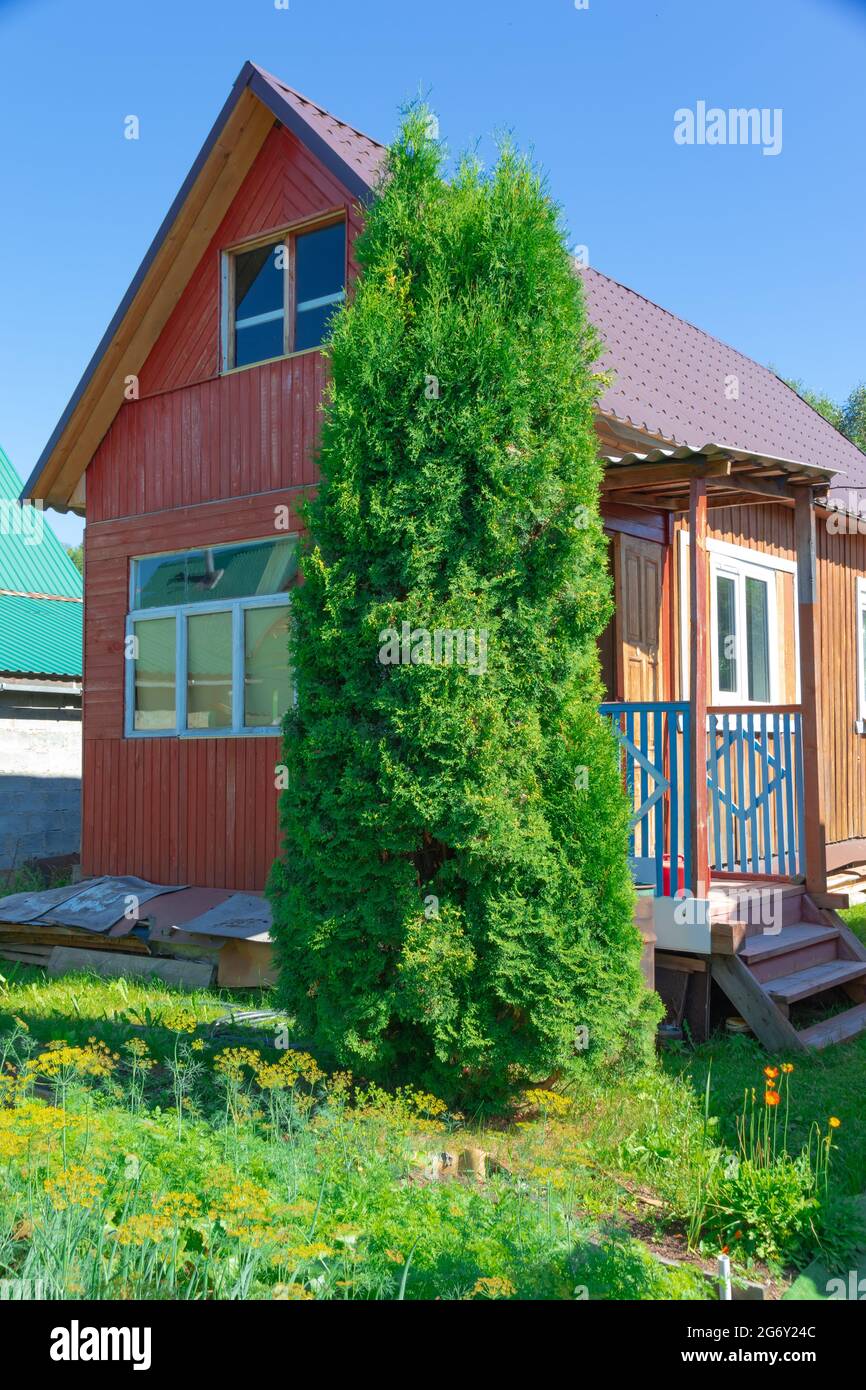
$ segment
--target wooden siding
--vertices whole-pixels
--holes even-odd
[[[201,260],[140,374],[142,396],[193,384],[217,375],[219,368],[219,336],[221,251],[240,241],[305,220],[335,209],[343,209],[349,221],[349,279],[357,269],[351,257],[351,243],[359,225],[357,212],[345,189],[323,168],[290,132],[276,126],[267,138],[239,192]]]
[[[350,247],[359,222],[347,194],[290,134],[277,127],[268,136],[235,200],[139,375],[140,399],[125,402],[87,469],[84,748],[82,863],[84,874],[131,873],[160,882],[261,890],[279,846],[275,769],[281,748],[278,737],[124,738],[124,639],[131,557],[275,535],[276,507],[289,506],[292,530],[301,528],[295,506],[318,475],[314,459],[326,362],[317,351],[219,376],[220,251],[236,241],[342,207],[347,211]],[[349,275],[356,271],[349,251]]]
[[[854,729],[859,716],[858,701],[856,579],[866,576],[866,535],[829,532],[826,517],[819,514],[817,521],[817,569],[819,660],[822,681],[821,770],[825,780],[826,836],[828,845],[866,839],[866,737]],[[749,507],[713,509],[710,513],[709,537],[795,561],[794,509],[775,505]],[[792,575],[778,574],[777,595],[780,629],[783,702],[795,702],[797,689],[794,638],[794,587]],[[680,675],[679,561],[674,566],[675,689],[678,696],[682,695]],[[684,518],[677,519],[676,531],[688,526]]]
[[[818,514],[816,531],[819,638],[818,650],[823,692],[821,739],[819,749],[828,782],[827,844],[866,838],[866,737],[855,730],[855,721],[859,719],[856,587],[857,577],[866,577],[866,534],[832,534],[827,527],[828,520],[844,522],[844,518],[826,518]]]
[[[299,491],[281,490],[242,500],[182,508],[171,512],[87,525],[85,532],[87,587],[84,641],[85,678],[82,861],[84,874],[133,873],[154,881],[261,890],[278,848],[277,803],[274,775],[280,748],[279,737],[124,738],[124,640],[130,558],[139,554],[274,536],[275,507],[288,505],[291,529],[300,528],[294,507]]]

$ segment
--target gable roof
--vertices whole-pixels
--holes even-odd
[[[181,292],[241,185],[275,120],[297,136],[354,198],[362,202],[373,190],[385,152],[385,148],[336,118],[253,63],[245,63],[225,103],[24,488],[23,495],[61,509],[84,510],[81,482],[85,469],[123,401],[123,377],[139,371]]]
[[[383,167],[386,148],[363,133],[343,122],[255,64],[248,64],[254,70],[250,88],[266,102],[283,125],[294,132],[321,161],[332,170],[344,185],[361,200],[365,199],[378,180]]]
[[[833,471],[835,487],[866,485],[866,456],[774,373],[729,346],[594,269],[581,268],[588,313],[606,346],[599,365],[614,372],[614,380],[599,401],[600,413],[667,443],[697,447],[710,439],[726,447],[797,461]],[[728,378],[737,378],[737,399],[726,396],[725,385]]]
[[[386,148],[334,116],[258,66],[247,61],[22,493],[61,509],[84,510],[83,475],[121,404],[123,376],[138,372],[276,119],[297,137],[359,202],[368,199],[382,171]],[[594,269],[582,272],[588,311],[605,345],[601,365],[613,370],[616,378],[599,403],[601,414],[659,442],[698,447],[708,440],[733,448],[797,461],[837,472],[834,486],[866,484],[866,457],[771,371]],[[725,378],[737,376],[739,399],[725,398]]]
[[[0,649],[0,672],[31,675],[82,676],[82,576],[43,516],[21,510],[18,501],[22,483],[4,451],[0,448]]]

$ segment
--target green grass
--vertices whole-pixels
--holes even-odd
[[[74,975],[46,980],[40,970],[0,963],[0,1056],[12,1040],[5,1109],[0,1102],[0,1277],[47,1281],[56,1296],[149,1297],[485,1298],[490,1297],[671,1299],[706,1295],[695,1272],[670,1273],[647,1253],[646,1241],[687,1238],[713,1255],[708,1201],[736,1144],[736,1120],[746,1091],[762,1092],[767,1057],[753,1040],[735,1038],[665,1054],[662,1064],[633,1077],[578,1084],[565,1096],[545,1094],[503,1123],[477,1123],[470,1114],[438,1116],[426,1097],[352,1093],[329,1081],[300,1082],[293,1091],[262,1089],[249,1066],[227,1078],[219,1059],[228,1044],[212,1025],[231,1006],[267,1005],[267,997],[210,991],[182,994],[160,983]],[[795,1062],[789,1125],[792,1155],[807,1140],[812,1122],[838,1116],[833,1155],[834,1190],[852,1195],[866,1188],[866,1119],[863,1108],[866,1039]],[[91,1038],[115,1054],[106,1075],[57,1082],[42,1054],[61,1042],[92,1050]],[[811,1255],[811,1227],[791,1233],[772,1178],[757,1218],[801,1264]],[[430,1180],[430,1163],[444,1150],[458,1155],[475,1147],[490,1155],[488,1180]],[[74,1189],[92,1197],[91,1207],[57,1204],[64,1171],[72,1171]],[[245,1039],[267,1064],[286,1056],[261,1029]],[[168,1232],[164,1206],[186,1193],[183,1220]],[[133,1074],[129,1044],[145,1042],[149,1053],[146,1071]],[[843,1249],[828,1252],[847,1258],[846,1213],[835,1219]],[[26,1073],[35,1084],[26,1095],[9,1084]],[[799,1196],[803,1185],[786,1166],[783,1175]]]
[[[719,1138],[732,1145],[736,1140],[736,1118],[741,1113],[745,1092],[762,1085],[761,1069],[766,1065],[793,1059],[792,1090],[793,1097],[789,1131],[792,1148],[805,1143],[813,1120],[824,1125],[831,1115],[841,1119],[835,1170],[843,1190],[853,1195],[866,1191],[866,1034],[849,1043],[792,1059],[768,1055],[755,1040],[745,1037],[719,1038],[693,1050],[666,1053],[664,1065],[669,1076],[680,1078],[700,1095],[711,1073],[712,1110],[719,1120]]]
[[[866,943],[866,903],[843,911],[839,914],[850,928],[865,945]]]

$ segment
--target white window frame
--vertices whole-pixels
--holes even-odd
[[[288,227],[279,228],[225,248],[221,253],[221,374],[247,370],[271,362],[322,350],[320,345],[294,350],[295,317],[298,309],[320,307],[326,303],[337,304],[345,301],[348,270],[348,225],[344,210],[340,209]],[[255,317],[259,321],[283,317],[283,352],[275,356],[235,366],[235,260],[238,255],[269,244],[281,245],[285,252],[285,264],[283,268],[283,308]],[[342,291],[297,305],[295,295],[295,244],[298,237],[334,226],[342,225],[344,229],[344,285]]]
[[[188,739],[202,738],[281,737],[281,724],[248,727],[244,723],[244,675],[245,669],[244,614],[249,609],[282,607],[291,610],[291,599],[289,593],[139,609],[134,609],[135,565],[138,560],[158,558],[158,554],[134,557],[130,564],[129,607],[125,627],[126,645],[124,736],[129,739],[170,737]],[[191,615],[228,612],[232,615],[232,723],[227,728],[187,729],[187,620]],[[175,727],[145,730],[135,728],[135,677],[136,659],[132,654],[136,623],[170,617],[175,618]],[[269,541],[256,541],[237,544],[263,544]],[[161,554],[172,555],[180,552],[172,550]],[[290,698],[296,703],[296,689]],[[296,539],[288,535],[278,539]]]
[[[709,633],[712,704],[758,709],[780,703],[779,631],[776,576],[779,571],[794,575],[794,618],[796,690],[796,703],[800,698],[799,671],[799,639],[797,605],[797,564],[785,558],[710,538],[707,542],[710,595],[710,629]],[[770,696],[767,701],[753,701],[748,698],[748,681],[745,612],[745,580],[749,576],[766,582],[768,589],[768,629]],[[737,692],[719,691],[718,679],[717,575],[731,576],[736,584],[737,638]],[[689,698],[689,531],[680,530],[680,628],[681,674],[683,698]]]
[[[863,619],[866,612],[866,577],[857,577],[855,581],[855,613],[857,645],[857,658],[858,666],[857,677],[858,699],[858,717],[856,728],[858,733],[866,735],[866,672],[863,665],[866,660],[866,644],[864,644]]]

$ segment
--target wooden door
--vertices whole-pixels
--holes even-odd
[[[621,686],[624,701],[657,701],[663,699],[661,633],[662,629],[662,597],[664,549],[660,544],[621,534],[619,538],[617,577],[617,615],[620,638]]]

